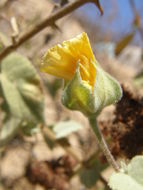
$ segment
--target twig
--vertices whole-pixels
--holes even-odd
[[[130,0],[129,3],[130,1],[130,5],[132,10],[135,15],[138,15],[138,13],[136,9],[136,7],[134,1],[135,0]]]
[[[4,49],[0,55],[0,61],[10,53],[16,50],[18,47],[31,38],[35,35],[37,34],[47,27],[52,25],[58,20],[68,14],[72,12],[73,11],[86,3],[90,3],[89,2],[96,4],[94,5],[97,5],[96,2],[97,4],[96,0],[77,0],[73,2],[66,5],[60,9],[55,12],[53,12],[51,16],[47,18],[40,23],[24,34],[20,37],[19,36],[19,40],[16,41],[16,43],[11,45]]]
[[[130,4],[133,14],[135,18],[135,21],[134,21],[138,29],[138,33],[139,32],[142,39],[143,39],[143,28],[142,30],[141,25],[140,21],[141,23],[140,19],[140,15],[139,15],[137,10],[135,4],[134,0],[130,0],[130,2],[129,0]]]

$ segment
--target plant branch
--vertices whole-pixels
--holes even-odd
[[[138,32],[139,32],[142,39],[143,39],[143,28],[141,28],[141,19],[139,14],[136,8],[134,0],[129,0],[131,9],[132,9],[133,14],[135,18],[135,21],[134,21],[136,24],[138,28]]]
[[[20,37],[19,38],[15,43],[11,45],[4,49],[0,55],[0,61],[10,53],[16,50],[18,47],[31,38],[35,35],[42,31],[44,29],[49,26],[51,26],[56,23],[55,22],[76,9],[85,4],[90,2],[95,4],[96,5],[97,5],[97,1],[95,0],[77,0],[73,2],[66,5],[60,9],[53,13],[47,18],[27,32]]]

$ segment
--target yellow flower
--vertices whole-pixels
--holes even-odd
[[[83,33],[72,39],[59,44],[48,50],[48,51],[44,56],[43,61],[41,65],[41,72],[45,72],[64,79],[65,85],[63,92],[62,99],[63,104],[70,109],[82,111],[84,114],[89,115],[94,114],[98,115],[102,109],[106,106],[116,102],[120,99],[122,95],[122,91],[120,86],[118,82],[103,70],[97,62],[93,54],[87,34],[83,32]]]
[[[96,73],[95,62],[96,62],[91,48],[87,34],[83,32],[83,33],[77,36],[77,37],[67,41],[65,41],[61,44],[59,44],[48,50],[43,59],[43,62],[41,66],[41,71],[44,72],[48,73],[66,80],[71,80],[73,77],[75,73],[78,61],[79,61],[80,74],[83,82],[90,88],[93,89],[95,83]]]

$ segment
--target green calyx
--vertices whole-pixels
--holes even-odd
[[[77,65],[77,68],[74,76],[72,80],[67,82],[67,84],[65,86],[62,97],[62,103],[68,108],[72,110],[77,110],[82,112],[86,115],[93,112],[94,108],[93,101],[94,103],[94,97],[89,87],[83,83],[83,82],[80,75],[79,65]]]
[[[74,76],[72,80],[67,82],[64,88],[63,94],[62,97],[62,103],[68,108],[72,110],[76,110],[80,111],[86,115],[88,116],[93,115],[97,115],[101,112],[103,108],[111,104],[113,104],[117,102],[121,99],[122,95],[122,90],[119,83],[112,77],[107,73],[97,64],[95,64],[96,72],[96,78],[93,90],[87,86],[83,80],[82,82],[82,77],[81,79],[79,64],[77,64],[77,68]]]

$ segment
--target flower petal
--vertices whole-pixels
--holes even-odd
[[[94,62],[95,64],[95,60],[90,44],[87,34],[83,32],[83,33],[77,36],[77,37],[67,41],[64,41],[61,45],[59,44],[48,50],[43,59],[43,62],[41,66],[41,71],[54,75],[58,77],[63,78],[66,80],[71,80],[73,77],[76,70],[76,66],[78,61],[80,60],[81,65],[80,66],[81,76],[82,80],[83,80],[93,87],[95,82],[96,70],[93,64],[91,63]]]

